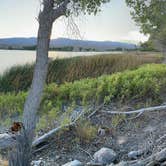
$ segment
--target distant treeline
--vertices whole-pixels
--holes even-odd
[[[101,50],[93,48],[76,47],[70,46],[66,46],[64,47],[50,47],[50,49],[48,50],[53,51],[66,51],[73,52],[71,51],[86,52],[97,52],[101,51]],[[15,50],[36,50],[37,46],[35,45],[31,46],[21,46],[23,47],[19,46],[21,47],[12,46],[0,47],[0,49]],[[118,47],[113,49],[112,48],[110,49],[103,50],[108,52],[113,51],[134,51],[139,50],[141,49],[140,48],[130,49]],[[144,51],[142,48],[141,50]]]
[[[81,51],[79,52],[84,51],[98,51],[94,48],[86,48],[80,47],[76,48],[78,47],[68,46],[64,46],[66,47],[50,47],[50,51]],[[20,50],[36,50],[37,46],[35,45],[33,46],[26,46],[20,47],[12,46],[2,47],[1,49],[13,50],[17,50],[15,49]]]

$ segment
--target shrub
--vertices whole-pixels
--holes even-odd
[[[80,142],[85,143],[90,143],[97,135],[97,128],[94,126],[88,121],[84,121],[80,122],[78,125],[77,123],[76,130],[76,135]]]
[[[162,94],[165,93],[166,85],[166,65],[162,64],[153,64],[149,65],[145,65],[135,70],[127,71],[122,72],[111,75],[104,75],[100,77],[96,78],[89,78],[60,85],[54,84],[49,84],[45,89],[42,101],[40,108],[38,112],[38,116],[45,119],[41,119],[41,123],[46,122],[52,125],[52,121],[58,120],[60,116],[64,115],[67,117],[65,121],[69,122],[68,116],[71,112],[71,108],[73,109],[77,106],[95,104],[99,104],[105,102],[109,103],[110,102],[118,101],[125,102],[130,100],[135,99],[148,103],[147,101],[155,101],[155,103],[160,103],[162,100]],[[18,117],[20,117],[22,113],[24,101],[27,94],[26,92],[21,92],[17,94],[15,93],[0,94],[0,119]],[[66,112],[66,107],[69,111]]]

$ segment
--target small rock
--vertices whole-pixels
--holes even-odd
[[[136,159],[142,155],[143,153],[143,151],[141,150],[137,150],[139,151],[132,151],[128,153],[128,158],[131,159]]]
[[[36,161],[32,161],[31,165],[34,166],[45,166],[45,162],[40,159]]]
[[[102,164],[101,163],[89,162],[85,165],[88,166],[102,166]]]
[[[62,156],[57,156],[56,155],[55,160],[59,160],[61,157]]]
[[[105,129],[99,128],[98,131],[98,135],[101,136],[105,136],[106,134],[106,133]]]
[[[61,166],[83,166],[85,165],[81,162],[77,160],[76,160],[69,162]]]
[[[94,161],[97,163],[105,164],[109,164],[115,161],[117,157],[116,153],[111,149],[107,148],[101,148],[100,150],[95,153],[93,157],[94,157]]]

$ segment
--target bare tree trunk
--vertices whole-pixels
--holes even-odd
[[[17,141],[15,148],[13,148],[10,154],[9,163],[10,166],[30,166],[31,158],[32,143],[36,126],[36,114],[39,108],[43,91],[47,75],[48,65],[48,55],[50,39],[53,23],[53,22],[61,16],[65,15],[68,3],[71,1],[69,0],[65,0],[60,4],[58,6],[55,10],[54,7],[54,1],[52,0],[43,0],[43,9],[40,13],[39,16],[39,26],[37,42],[37,50],[36,63],[33,78],[32,85],[28,96],[24,106],[23,119],[23,130],[21,134],[22,135],[16,136],[16,143]]]
[[[28,132],[30,138],[32,141],[33,135],[35,133],[33,133],[36,126],[36,113],[40,105],[41,98],[44,87],[45,82],[47,74],[48,64],[48,54],[50,38],[52,26],[52,22],[46,20],[42,20],[40,23],[39,31],[38,33],[37,52],[37,56],[34,74],[33,79],[32,86],[25,104],[24,107],[23,122],[26,132]]]
[[[44,88],[46,78],[47,74],[48,64],[48,55],[49,45],[51,33],[52,28],[53,20],[48,18],[47,15],[42,15],[39,19],[39,26],[37,44],[37,51],[36,62],[33,79],[32,85],[28,96],[24,106],[23,120],[24,128],[24,132],[21,137],[17,138],[17,144],[15,148],[11,151],[9,162],[10,166],[28,166],[30,165],[31,157],[31,147],[36,125],[36,115],[37,111],[39,108],[43,90]]]

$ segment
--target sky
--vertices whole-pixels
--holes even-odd
[[[120,41],[133,42],[137,43],[141,41],[145,41],[149,38],[140,33],[140,29],[132,19],[130,15],[130,9],[126,5],[124,0],[111,0],[111,2],[102,6],[101,10],[102,11],[95,16],[93,15],[89,16],[81,15],[77,18],[71,18],[67,19],[62,17],[55,22],[53,28],[52,34],[52,38],[66,37],[71,38],[78,38],[86,40],[111,41]],[[37,35],[38,25],[37,18],[40,6],[39,4],[39,0],[0,0],[0,38],[13,37],[36,37]],[[73,34],[76,29],[72,30],[69,26],[73,19],[79,29],[79,33]]]

